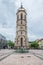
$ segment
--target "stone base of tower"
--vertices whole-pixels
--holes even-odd
[[[29,49],[29,46],[14,46],[15,50],[16,49],[22,48]]]
[[[22,47],[20,42],[20,44],[19,44],[15,42],[15,44],[14,48],[17,49],[22,48],[29,49],[29,45],[27,41],[27,43],[23,43]]]

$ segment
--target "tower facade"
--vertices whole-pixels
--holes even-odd
[[[18,10],[16,14],[17,18],[16,25],[16,36],[15,47],[28,47],[27,34],[27,22],[26,18],[27,14],[25,10],[22,5],[21,6]]]

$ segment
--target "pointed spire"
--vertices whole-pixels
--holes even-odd
[[[21,9],[23,6],[21,1],[21,3]]]

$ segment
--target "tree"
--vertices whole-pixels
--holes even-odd
[[[8,46],[12,48],[14,47],[14,43],[10,40],[8,42]]]
[[[35,41],[31,43],[30,47],[33,48],[37,49],[39,46],[38,42]]]

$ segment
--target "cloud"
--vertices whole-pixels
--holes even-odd
[[[16,24],[15,26],[16,22],[16,18],[15,14],[16,16],[15,10],[15,6],[12,0],[7,0],[9,1],[5,0],[1,0],[0,3],[1,1],[0,8],[0,33],[2,34],[8,39],[14,40],[15,34],[15,32],[14,32],[16,29]],[[12,1],[12,2],[11,3],[11,1]]]
[[[43,38],[43,0],[0,0],[0,33],[6,36],[7,39],[15,40],[14,39],[16,35],[16,14],[17,10],[21,5],[21,1],[23,6],[26,10],[27,14],[27,28],[29,40],[34,40],[38,38]]]
[[[6,37],[8,38],[6,39],[12,39],[14,42],[14,37],[16,32],[15,32],[13,28],[12,29],[10,28],[0,28],[0,33]]]

